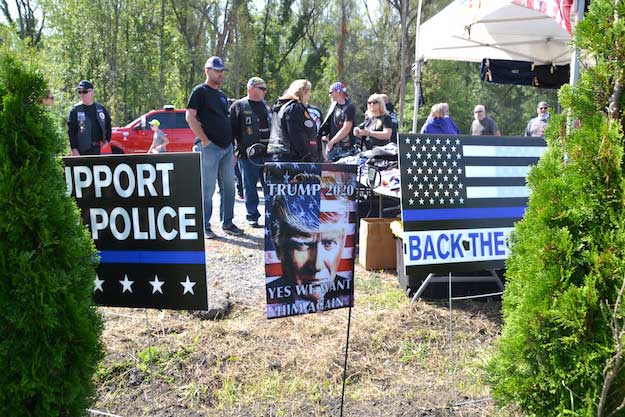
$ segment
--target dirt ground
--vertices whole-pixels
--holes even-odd
[[[264,229],[245,228],[247,235],[207,241],[207,268],[211,289],[231,303],[228,313],[217,320],[208,320],[191,312],[109,308],[100,307],[105,323],[103,338],[106,356],[96,376],[97,396],[90,415],[173,417],[228,416],[414,416],[429,417],[464,416],[514,416],[510,410],[497,410],[484,380],[483,365],[500,330],[500,305],[499,301],[457,302],[451,312],[446,301],[411,303],[399,286],[395,271],[366,271],[357,265],[355,273],[355,306],[350,313],[348,309],[275,320],[265,319],[263,237]],[[342,413],[341,402],[348,320],[350,321],[347,372]],[[244,204],[237,200],[235,223],[244,225]],[[219,236],[221,229],[214,224],[213,229]]]

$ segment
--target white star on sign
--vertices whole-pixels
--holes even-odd
[[[187,274],[186,281],[179,283],[183,286],[184,290],[183,291],[183,295],[187,293],[188,292],[194,295],[193,288],[193,287],[196,283],[195,282],[191,282],[188,275]]]
[[[123,286],[122,293],[127,291],[131,293],[133,292],[132,289],[132,284],[135,282],[128,280],[128,278],[126,274],[124,276],[124,280],[119,280],[120,284]]]
[[[94,280],[94,286],[95,284],[94,292],[99,290],[99,291],[103,292],[103,288],[102,285],[104,282],[104,280],[99,279],[99,277],[96,273],[96,276]]]
[[[154,293],[159,292],[163,295],[162,288],[164,281],[159,281],[158,277],[155,273],[154,280],[155,281],[149,281],[153,288],[152,294],[156,294]]]
[[[410,199],[409,202],[410,205],[413,205],[414,204],[414,200],[412,199]]]

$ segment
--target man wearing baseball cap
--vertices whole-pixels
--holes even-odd
[[[78,93],[81,100],[77,104],[72,107],[67,120],[69,141],[72,156],[87,155],[100,155],[100,144],[105,145],[110,141],[112,129],[110,116],[103,105],[94,101],[94,87],[92,82],[87,80],[81,80],[78,85]]]
[[[241,173],[245,203],[247,212],[246,217],[250,227],[260,227],[258,222],[260,215],[258,209],[259,199],[257,189],[258,180],[263,181],[261,164],[267,160],[266,148],[269,140],[272,111],[264,99],[267,91],[267,86],[264,80],[258,77],[252,77],[247,84],[247,95],[233,103],[230,109],[230,121],[238,159],[237,163]],[[248,151],[255,145],[253,149],[257,151],[253,157],[254,161],[248,160]]]
[[[221,201],[220,214],[222,225],[222,229],[225,233],[233,235],[240,235],[244,232],[233,223],[235,191],[234,158],[232,135],[227,98],[218,87],[223,83],[225,67],[222,58],[212,55],[205,63],[205,82],[195,87],[192,91],[188,100],[186,114],[186,119],[195,136],[201,140],[202,181],[204,213],[204,229],[206,239],[212,239],[217,237],[211,228],[210,221],[212,214],[212,199],[218,178],[220,183],[220,195]]]
[[[339,159],[343,156],[349,154],[356,144],[356,139],[352,133],[352,129],[355,117],[355,108],[349,99],[346,86],[341,82],[335,82],[330,87],[328,93],[331,99],[331,104],[320,129],[322,140],[326,144],[326,158],[330,161],[335,161]]]
[[[544,136],[544,131],[550,118],[548,102],[544,101],[538,102],[537,111],[537,117],[532,119],[529,121],[525,131],[525,136]]]

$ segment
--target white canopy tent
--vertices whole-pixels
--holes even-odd
[[[415,111],[413,121],[413,131],[416,131],[418,104],[417,100],[420,93],[421,63],[429,59],[480,62],[486,58],[491,59],[528,61],[539,65],[548,64],[562,65],[571,63],[573,50],[570,44],[572,37],[571,33],[577,16],[581,16],[578,7],[583,11],[584,0],[456,0],[421,26],[418,22],[415,49]],[[572,67],[572,76],[576,69]]]

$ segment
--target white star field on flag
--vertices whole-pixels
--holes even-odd
[[[406,144],[412,145],[411,149],[420,151],[415,153],[408,152],[404,155],[410,167],[405,169],[410,181],[407,185],[408,192],[407,199],[410,208],[439,208],[463,205],[466,197],[465,187],[462,181],[464,176],[460,140],[447,138],[405,138]]]

